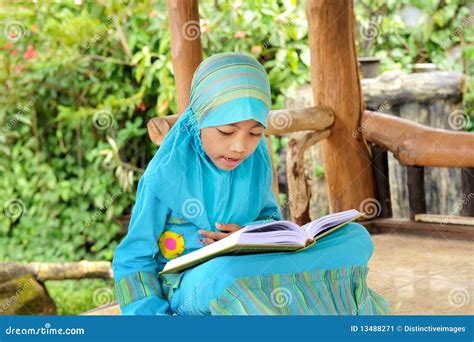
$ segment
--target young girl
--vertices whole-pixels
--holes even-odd
[[[382,314],[388,312],[387,302],[366,286],[367,263],[373,251],[372,241],[364,227],[356,223],[351,223],[319,240],[317,245],[298,252],[272,253],[219,257],[177,274],[158,275],[168,260],[188,253],[221,239],[244,226],[274,220],[281,220],[281,214],[271,187],[272,175],[270,156],[264,137],[271,100],[269,81],[263,66],[253,58],[239,53],[221,53],[205,59],[196,70],[192,82],[190,104],[169,132],[139,182],[136,201],[127,235],[115,251],[113,267],[121,313],[130,315],[249,314]]]

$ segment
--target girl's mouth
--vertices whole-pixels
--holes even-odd
[[[221,157],[221,158],[226,165],[230,167],[234,167],[238,165],[239,164],[241,160],[239,159],[235,159],[223,157]]]

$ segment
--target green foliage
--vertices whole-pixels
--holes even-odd
[[[469,79],[468,89],[464,99],[465,105],[464,104],[466,115],[467,115],[466,120],[467,125],[466,130],[472,132],[474,132],[474,79]]]
[[[119,222],[127,219],[132,207],[136,182],[156,150],[146,134],[145,123],[152,117],[177,113],[166,5],[164,1],[123,2],[103,1],[82,4],[42,2],[4,4],[0,17],[4,34],[0,36],[0,203],[4,211],[0,218],[0,260],[51,261],[90,259],[111,259],[115,248],[123,233]],[[205,56],[224,51],[238,51],[252,54],[262,62],[270,76],[274,108],[282,108],[287,89],[309,82],[309,53],[304,2],[294,0],[260,1],[200,0],[202,43]],[[463,63],[458,59],[446,59],[446,51],[461,46],[464,60],[473,60],[472,25],[463,25],[468,13],[465,1],[374,0],[368,5],[361,1],[356,1],[355,10],[359,26],[371,21],[376,23],[379,33],[369,42],[358,37],[358,53],[381,56],[383,69],[397,68],[410,69],[413,62],[434,62],[445,68],[462,70]],[[419,8],[424,15],[424,20],[417,29],[408,27],[397,13],[404,5],[410,3]],[[272,147],[275,152],[284,146],[285,140],[272,138]],[[467,97],[472,111],[472,94]],[[384,9],[378,14],[371,13],[380,7]],[[323,170],[314,170],[317,176],[323,174]]]
[[[320,179],[324,178],[324,167],[322,165],[316,164],[314,167],[314,175],[315,177]]]
[[[45,284],[49,294],[55,303],[57,308],[57,315],[77,315],[102,305],[108,304],[117,299],[114,287],[113,280],[93,279],[83,279],[81,280],[74,280],[46,281]]]
[[[2,55],[0,113],[2,148],[0,152],[0,200],[4,213],[0,218],[0,260],[48,260],[111,259],[116,245],[123,233],[118,221],[130,213],[135,183],[155,149],[147,137],[144,122],[157,114],[156,89],[171,83],[171,76],[162,76],[158,57],[152,62],[157,70],[147,70],[146,77],[136,77],[141,54],[149,43],[149,50],[158,51],[167,27],[164,14],[151,18],[152,4],[108,5],[86,4],[82,6],[55,3],[29,4],[11,4],[13,16],[1,18],[20,39],[12,39],[2,36]],[[136,56],[128,56],[119,37],[133,31],[128,40],[128,50]],[[170,51],[163,51],[163,56],[168,56]]]
[[[360,0],[356,2],[355,11],[357,23],[357,45],[359,55],[374,56],[381,57],[382,70],[397,69],[403,69],[410,71],[413,63],[435,63],[440,69],[463,71],[470,74],[474,73],[471,65],[467,67],[471,70],[463,70],[463,64],[459,58],[449,57],[451,55],[456,55],[458,47],[461,51],[460,54],[465,61],[472,61],[473,53],[474,31],[472,23],[474,19],[469,13],[468,0],[449,0],[445,1],[435,0],[426,1],[416,0]],[[416,22],[411,23],[404,19],[403,13],[408,10],[412,12],[419,11]]]

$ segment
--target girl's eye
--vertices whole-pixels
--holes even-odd
[[[231,135],[232,133],[231,131],[230,133],[219,130],[218,130],[222,135],[227,136]]]
[[[257,137],[262,135],[262,133],[251,133],[252,136],[256,136]]]

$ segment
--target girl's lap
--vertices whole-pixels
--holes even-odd
[[[279,274],[287,274],[320,270],[332,270],[349,266],[366,266],[373,252],[373,244],[370,236],[366,229],[360,224],[351,222],[338,230],[318,240],[316,244],[301,251],[257,254],[218,257],[182,273],[180,277],[179,286],[173,290],[170,300],[171,308],[182,313],[201,314],[209,309],[209,304],[211,300],[219,296],[230,286],[240,278],[245,277]],[[182,308],[186,304],[185,310]]]

